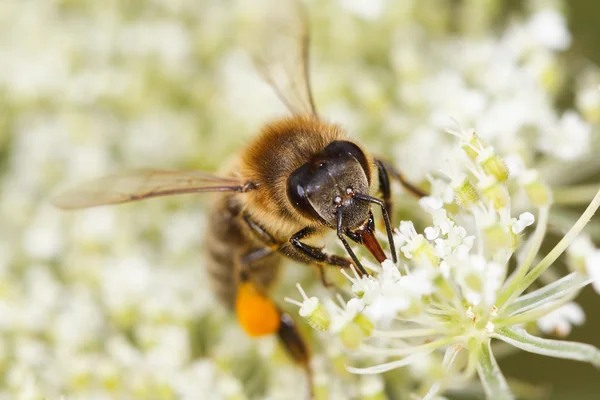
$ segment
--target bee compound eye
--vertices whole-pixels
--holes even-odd
[[[307,185],[311,182],[312,176],[309,164],[305,164],[293,172],[289,177],[287,183],[287,196],[293,208],[306,217],[323,222],[324,220],[310,202],[308,197],[319,187]]]

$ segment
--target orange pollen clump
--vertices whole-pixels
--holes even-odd
[[[271,334],[278,331],[280,324],[280,313],[273,301],[263,294],[250,282],[242,282],[239,286],[236,301],[236,312],[238,320],[243,328],[249,336],[256,337]]]

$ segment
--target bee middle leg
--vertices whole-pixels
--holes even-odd
[[[277,251],[282,253],[293,260],[308,264],[316,265],[319,273],[322,284],[327,287],[331,287],[333,285],[327,281],[325,274],[324,265],[334,266],[340,268],[351,268],[354,264],[348,259],[334,255],[328,254],[321,249],[302,242],[301,240],[310,236],[317,231],[312,228],[306,227],[292,236],[287,243],[280,243],[267,231],[254,221],[248,215],[244,215],[243,219],[252,232],[258,240],[266,245],[266,247],[258,249],[244,256],[242,260],[249,261],[254,261],[267,256]]]

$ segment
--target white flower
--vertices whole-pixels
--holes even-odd
[[[588,235],[584,234],[580,234],[571,244],[567,250],[567,254],[571,257],[580,258],[585,258],[591,256],[596,250],[596,248]]]
[[[576,303],[570,302],[553,311],[537,320],[538,327],[544,332],[548,334],[553,334],[557,336],[564,337],[569,335],[573,325],[581,326],[585,321],[585,315],[582,308]]]
[[[570,47],[571,41],[571,36],[568,30],[566,18],[556,10],[552,9],[544,9],[535,13],[528,23],[528,28],[535,39],[542,45],[552,50],[565,50]]]
[[[456,280],[462,291],[468,303],[474,306],[478,306],[482,302],[491,307],[495,300],[497,290],[501,287],[504,269],[499,264],[492,262],[487,262],[483,257],[476,255],[472,255],[466,262],[455,268]]]
[[[117,313],[126,310],[131,307],[135,308],[144,303],[145,299],[150,293],[149,289],[151,284],[152,274],[151,267],[143,257],[131,257],[113,261],[113,263],[106,265],[102,272],[102,298],[107,307]]]
[[[330,332],[334,333],[338,333],[342,331],[347,325],[353,321],[360,312],[364,309],[365,305],[362,299],[353,298],[345,304],[345,308],[341,309],[337,306],[332,307],[334,311],[332,314],[332,319],[330,328]]]
[[[314,328],[318,330],[325,330],[330,329],[331,319],[326,309],[320,302],[318,298],[314,297],[308,297],[300,284],[295,284],[302,297],[303,301],[299,302],[293,299],[285,297],[285,301],[300,307],[299,311],[299,315],[306,319],[309,324]]]
[[[576,96],[576,102],[578,109],[582,111],[583,114],[587,116],[588,114],[597,118],[598,112],[600,109],[600,90],[596,87],[590,87],[586,86],[577,91]]]
[[[592,285],[595,291],[600,295],[600,249],[596,248],[589,236],[585,234],[581,234],[575,239],[567,249],[567,253],[570,269],[574,271],[585,273],[588,277],[592,279]]]
[[[375,0],[366,2],[359,0],[338,0],[339,4],[344,8],[356,15],[368,20],[376,20],[380,16],[384,9],[385,0]]]
[[[561,159],[568,160],[573,160],[589,151],[589,145],[591,133],[591,126],[576,113],[572,111],[566,111],[558,123],[554,122],[545,128],[545,132],[540,138],[540,147],[549,153]]]
[[[447,238],[445,239],[441,238],[435,239],[436,247],[436,254],[444,259],[452,257],[454,259],[460,260],[466,257],[473,246],[475,238],[474,236],[467,236],[466,230],[460,226],[453,226],[447,233]]]
[[[56,256],[60,252],[64,245],[63,240],[59,232],[58,220],[55,214],[43,213],[31,227],[24,233],[22,245],[26,253],[32,258],[49,259]]]
[[[402,289],[406,293],[415,301],[419,301],[422,296],[432,294],[435,288],[433,281],[437,274],[433,269],[424,267],[415,270],[411,274],[403,276],[398,282],[398,287]]]
[[[454,225],[454,221],[449,218],[447,212],[443,207],[444,203],[442,199],[430,196],[427,196],[420,199],[419,202],[420,206],[426,211],[432,215],[433,219],[433,227],[428,227],[424,230],[427,240],[435,240],[440,234],[446,235]]]
[[[431,176],[431,174],[427,174],[426,177],[430,183],[431,187],[430,191],[430,195],[420,199],[426,202],[430,200],[423,200],[430,197],[434,199],[441,199],[444,204],[451,204],[454,199],[454,192],[452,188],[449,183],[441,179],[436,179]],[[423,207],[423,204],[420,205]]]
[[[353,282],[352,287],[352,291],[356,294],[361,296],[367,303],[367,304],[371,303],[372,299],[378,295],[380,288],[379,282],[370,276],[364,276],[351,281]],[[346,276],[350,279],[348,275]]]
[[[417,233],[412,222],[403,221],[400,225],[399,229],[399,233],[397,233],[402,245],[401,250],[406,258],[411,259],[413,258],[413,252],[419,248],[423,243],[423,236],[418,234]]]
[[[592,285],[597,293],[600,294],[600,250],[596,249],[590,256],[585,258],[585,265],[586,271],[588,275],[592,280]]]
[[[376,398],[379,396],[384,395],[385,391],[385,386],[382,378],[375,375],[361,377],[360,382],[360,395],[364,398]]]
[[[412,222],[408,221],[402,221],[400,225],[399,230],[396,234],[400,240],[401,247],[400,248],[406,258],[410,259],[414,259],[415,262],[421,265],[428,266],[435,264],[438,261],[432,245],[427,241],[423,235],[417,233]]]

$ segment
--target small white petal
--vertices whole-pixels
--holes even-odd
[[[585,265],[586,271],[589,277],[593,280],[592,285],[595,291],[600,295],[600,250],[595,250],[593,254],[585,258]]]
[[[319,305],[319,301],[316,297],[312,297],[308,299],[303,301],[299,311],[299,315],[303,317],[307,317],[311,316],[318,307]]]
[[[434,240],[438,237],[440,233],[440,229],[436,227],[426,227],[424,231],[425,235],[428,240]]]
[[[535,218],[532,213],[526,212],[520,215],[517,221],[513,224],[512,228],[512,232],[516,234],[518,234],[522,232],[526,227],[531,225],[535,222]]]

